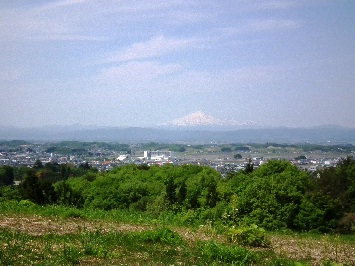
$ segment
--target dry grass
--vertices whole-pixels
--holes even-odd
[[[81,230],[90,231],[97,231],[98,229],[102,232],[124,232],[141,231],[150,229],[152,227],[146,226],[131,225],[125,224],[115,223],[96,221],[88,221],[84,219],[78,218],[63,219],[57,218],[51,218],[39,216],[21,216],[17,215],[15,216],[8,216],[0,217],[0,227],[24,233],[31,235],[38,236],[48,234],[60,234],[58,235],[76,233]]]
[[[330,261],[348,265],[355,265],[355,245],[347,243],[341,242],[339,238],[335,237],[329,237],[325,236],[318,239],[312,239],[308,237],[281,235],[283,236],[272,236],[271,238],[272,246],[276,254],[287,256],[286,257],[299,260],[304,260],[311,261],[312,265],[321,265],[321,261]]]

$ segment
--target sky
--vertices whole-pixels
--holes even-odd
[[[54,1],[32,0],[1,0],[0,8],[0,127],[37,127],[57,125],[107,126],[114,127],[136,126],[145,127],[158,125],[198,111],[221,118],[235,120],[241,123],[251,121],[260,125],[276,127],[308,127],[324,125],[336,125],[355,128],[355,0],[196,0],[137,0],[133,1],[113,0],[64,0]]]

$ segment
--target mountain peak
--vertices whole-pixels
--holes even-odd
[[[211,116],[206,114],[201,111],[197,111],[197,112],[191,114],[174,120],[170,123],[177,126],[181,126],[200,125],[209,125],[218,124],[220,123],[220,119],[216,118],[217,117]]]
[[[164,124],[165,125],[175,126],[179,127],[190,126],[237,126],[252,125],[256,123],[239,123],[233,120],[224,119],[209,115],[201,111],[198,111],[183,117],[181,117]]]

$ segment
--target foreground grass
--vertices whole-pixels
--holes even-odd
[[[219,234],[210,226],[202,226],[197,229],[182,227],[163,221],[156,220],[152,217],[130,212],[114,211],[109,212],[89,210],[79,210],[55,206],[42,206],[13,203],[0,204],[0,265],[298,265],[355,265],[355,240],[353,236],[343,237],[331,235],[287,234],[270,234],[271,248],[247,248],[229,243],[224,234]]]
[[[91,232],[80,229],[76,233],[66,234],[56,234],[32,235],[5,229],[0,229],[0,238],[2,245],[0,251],[0,259],[1,265],[86,265],[228,265],[235,263],[242,265],[294,265],[292,260],[281,258],[269,251],[263,252],[251,251],[242,247],[217,242],[213,240],[205,241],[197,241],[192,243],[185,240],[176,232],[168,228],[154,228],[156,229],[137,232],[107,232],[99,230]]]

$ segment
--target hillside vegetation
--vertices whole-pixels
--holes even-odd
[[[56,250],[72,263],[84,263],[86,256],[105,261],[132,253],[139,258],[135,261],[127,261],[121,265],[142,265],[136,249],[140,246],[149,254],[155,254],[159,257],[151,261],[147,258],[147,263],[155,265],[158,261],[173,262],[164,256],[183,261],[182,265],[194,265],[201,259],[201,265],[242,262],[246,265],[270,265],[264,261],[287,260],[294,258],[302,263],[342,262],[349,265],[353,262],[353,237],[345,243],[328,239],[325,243],[342,243],[347,255],[336,257],[300,257],[288,250],[284,255],[275,252],[290,240],[284,233],[308,232],[317,233],[330,233],[353,234],[355,222],[355,160],[350,157],[341,161],[337,166],[312,174],[300,170],[286,161],[272,160],[254,170],[252,163],[242,172],[230,174],[224,178],[212,168],[192,165],[172,166],[127,165],[108,172],[98,172],[87,164],[75,169],[69,165],[37,164],[32,169],[16,169],[8,166],[0,167],[1,195],[2,228],[0,235],[4,244],[1,248],[0,259],[4,263],[19,246],[28,244],[39,245],[46,243],[50,256],[56,257]],[[58,215],[67,223],[73,219],[78,227],[73,229],[58,229]],[[37,215],[49,217],[44,222],[40,232],[32,232],[33,220],[40,219]],[[16,175],[23,175],[23,180],[19,186],[11,186],[8,181]],[[194,231],[204,233],[190,243],[187,236]],[[124,223],[127,230],[118,230],[118,223]],[[16,226],[12,219],[28,221]],[[131,251],[122,247],[128,245],[127,240],[133,246]],[[114,244],[108,246],[104,243],[115,243],[120,251],[115,250]],[[96,251],[89,251],[92,240]],[[135,228],[136,224],[146,224],[140,229]],[[56,259],[55,263],[64,262],[62,257]],[[294,265],[291,259],[289,264],[269,264],[274,265]],[[112,233],[104,231],[113,225]],[[309,239],[302,245],[307,245],[314,240]],[[137,229],[128,230],[129,226]]]

